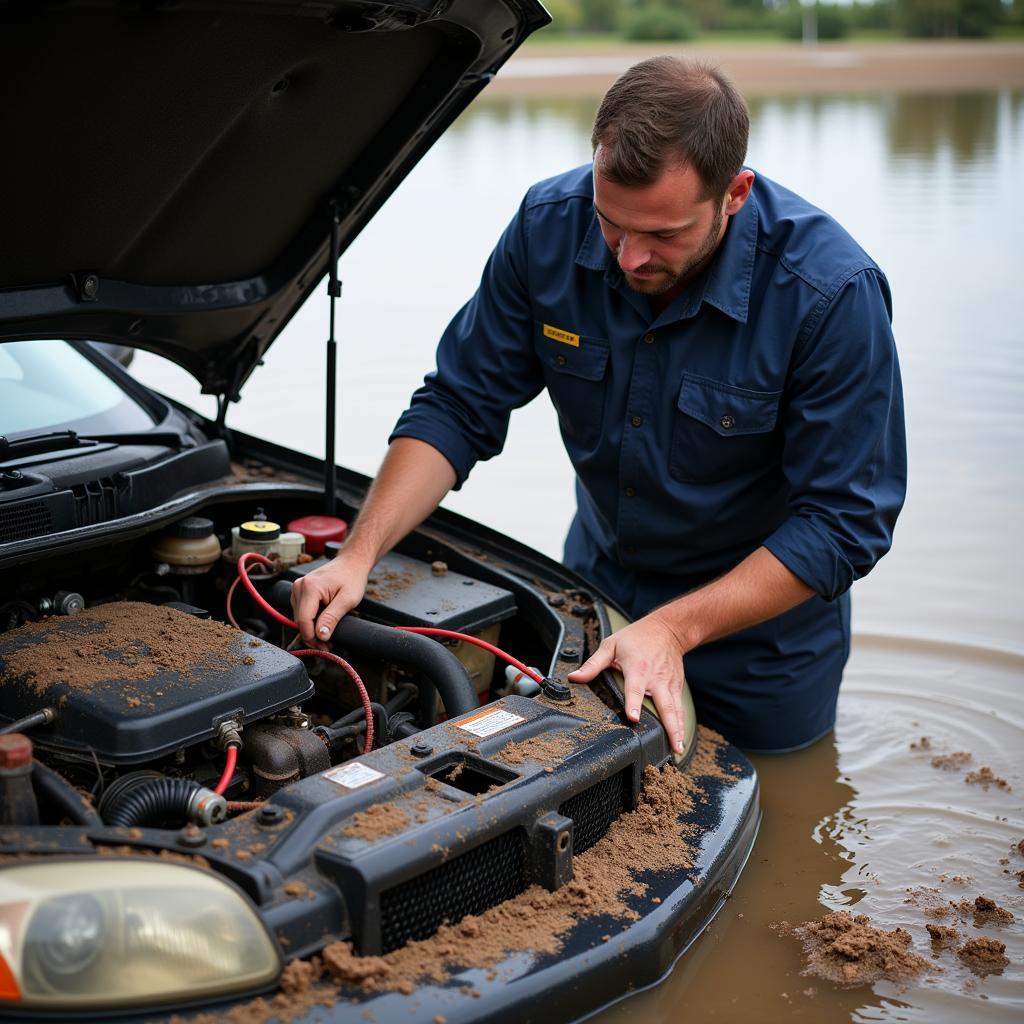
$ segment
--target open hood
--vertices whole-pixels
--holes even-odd
[[[4,141],[4,235],[0,255],[0,338],[99,338],[154,351],[179,363],[200,381],[204,391],[234,397],[267,348],[328,270],[332,226],[337,218],[339,252],[343,252],[402,179],[529,33],[550,20],[537,0],[398,0],[394,2],[289,0],[83,0],[59,3],[25,0],[0,12],[0,55],[5,98],[0,108],[0,136]]]

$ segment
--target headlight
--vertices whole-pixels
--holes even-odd
[[[281,970],[280,956],[261,919],[243,896],[223,880],[201,869],[149,859],[84,858],[12,865],[0,869],[0,1007],[14,1002],[23,1009],[113,1009],[216,997],[260,989],[273,983]]]

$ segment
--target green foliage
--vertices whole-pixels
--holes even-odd
[[[816,38],[820,40],[834,40],[844,38],[850,33],[851,21],[848,8],[833,4],[816,3],[814,7],[817,18],[817,29]],[[802,6],[793,5],[787,13],[783,25],[783,35],[787,38],[800,40],[803,36],[805,10]]]
[[[544,5],[553,20],[551,24],[544,30],[548,33],[560,33],[577,31],[581,27],[582,17],[579,0],[544,0]]]
[[[597,32],[610,31],[616,28],[619,20],[620,12],[624,5],[622,0],[578,0],[581,16],[581,27],[586,31]]]
[[[695,34],[693,22],[682,10],[673,10],[661,4],[653,4],[635,9],[623,18],[623,33],[629,41],[680,41],[692,39]]]
[[[898,17],[900,25],[908,35],[922,37],[955,37],[959,36],[982,37],[990,35],[995,27],[1001,24],[1005,17],[1001,0],[898,0]]]

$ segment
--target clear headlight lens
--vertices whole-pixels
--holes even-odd
[[[255,990],[273,983],[281,968],[280,956],[261,919],[245,898],[225,881],[202,870],[154,859],[78,859],[8,865],[0,870],[0,1007],[13,1002],[26,1009],[109,1009],[214,997]]]

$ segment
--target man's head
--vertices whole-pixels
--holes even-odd
[[[598,110],[593,130],[595,205],[604,237],[634,289],[651,295],[675,294],[711,257],[725,233],[726,219],[742,208],[753,182],[752,172],[742,170],[750,122],[744,100],[717,69],[671,57],[656,57],[633,66],[611,87]]]

